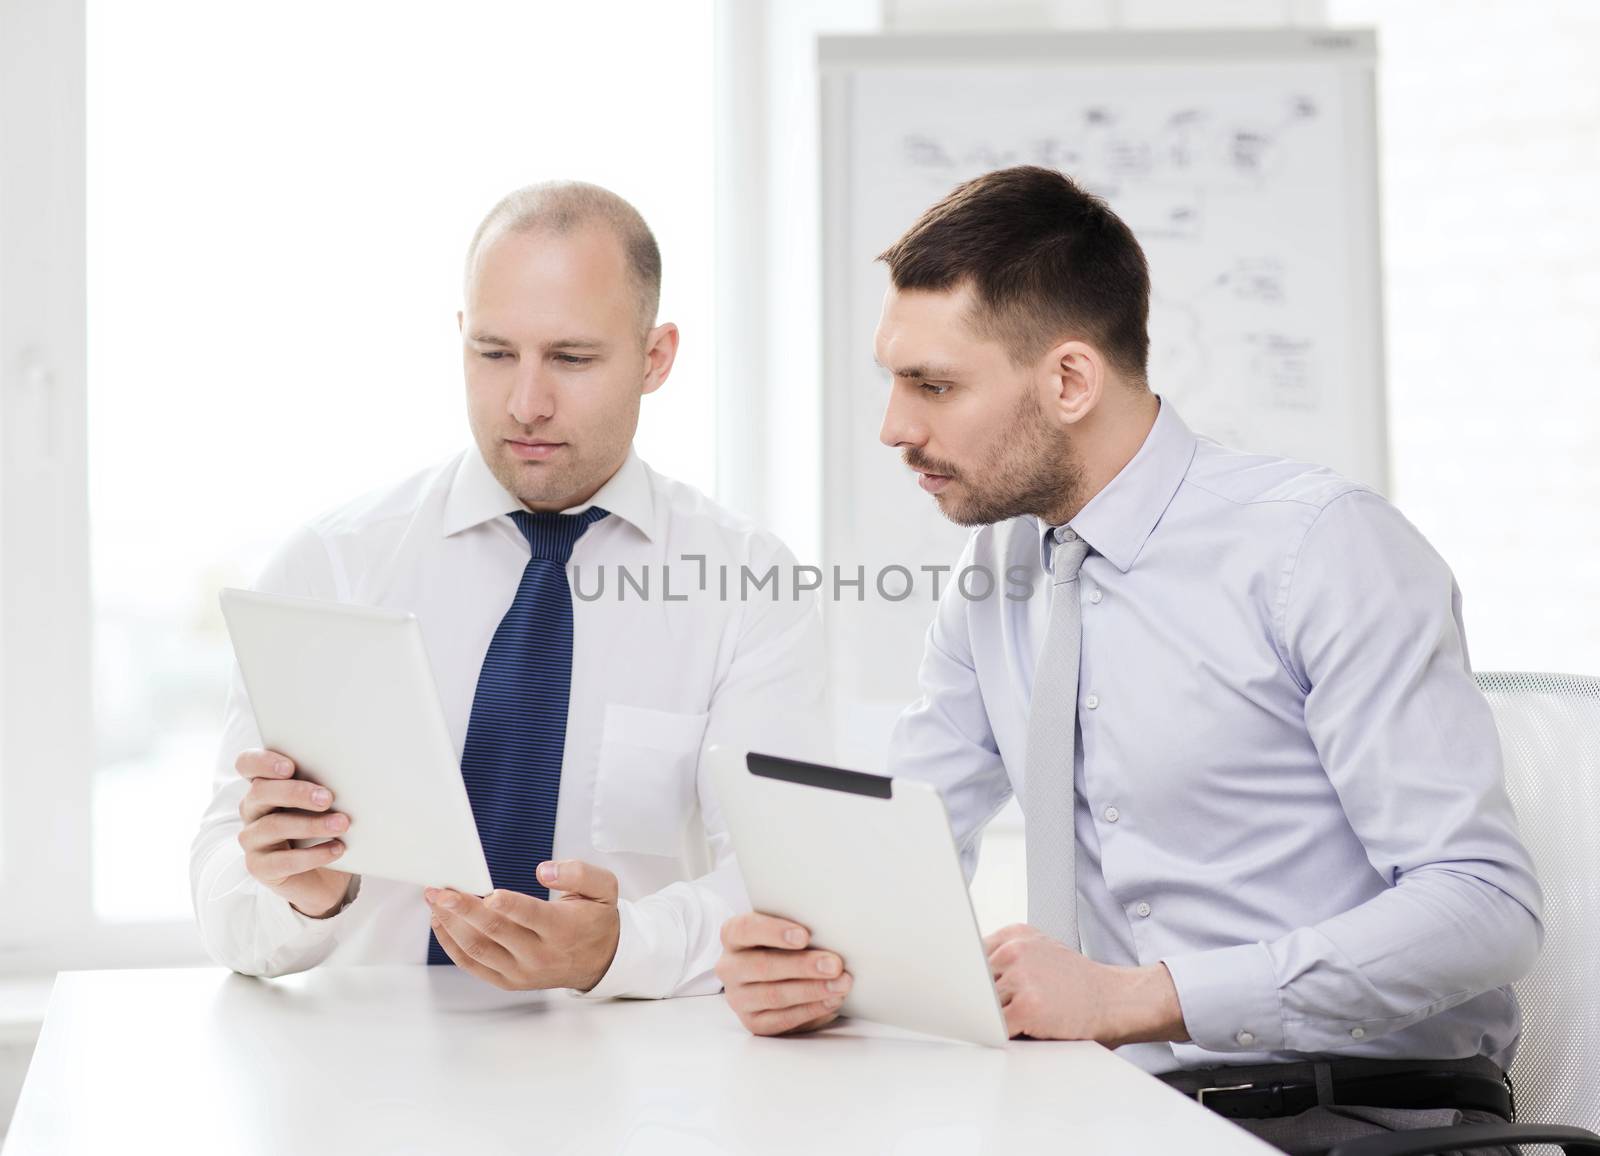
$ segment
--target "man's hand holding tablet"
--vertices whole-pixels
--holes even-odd
[[[354,876],[327,866],[344,854],[344,843],[336,837],[349,828],[349,816],[330,810],[334,796],[327,788],[296,776],[296,765],[286,756],[269,750],[255,749],[240,753],[234,767],[251,784],[238,809],[244,825],[238,836],[249,874],[287,901],[298,911],[314,918],[324,918],[341,909]],[[295,848],[293,839],[327,839],[314,846]]]
[[[235,768],[251,784],[239,807],[247,872],[307,917],[327,919],[345,908],[358,875],[419,884],[439,946],[462,969],[501,989],[593,988],[608,974],[620,941],[619,884],[611,871],[573,859],[538,864],[538,878],[552,898],[494,887],[451,737],[441,709],[418,620],[407,612],[320,600],[225,589],[221,600],[266,748],[241,753]],[[344,810],[332,811],[337,783]],[[356,832],[352,815],[363,816]]]
[[[434,930],[441,945],[458,966],[500,989],[519,990],[571,987],[584,992],[594,987],[609,969],[619,940],[618,883],[611,871],[575,860],[540,864],[539,880],[562,894],[551,901],[500,889],[483,898],[451,889],[425,889]],[[354,875],[328,867],[344,853],[344,843],[336,837],[349,828],[349,816],[332,810],[333,795],[327,788],[296,776],[296,766],[286,755],[256,748],[240,754],[235,769],[251,784],[239,807],[244,826],[239,836],[250,874],[305,915],[322,919],[341,910]],[[292,840],[326,839],[314,846],[296,848]]]
[[[820,1027],[839,1015],[997,1048],[1006,1042],[1003,1019],[942,800],[930,785],[714,744],[705,753],[753,913],[735,917],[723,924],[723,957],[715,970],[737,1015],[750,1031],[767,1036]]]
[[[840,957],[833,952],[808,948],[810,930],[791,921],[760,913],[747,913],[729,920],[722,929],[724,952],[715,971],[724,984],[728,1003],[749,1031],[762,1036],[814,1030],[834,1021],[853,982]]]
[[[843,1014],[999,1047],[1007,1037],[1094,1040],[1112,1048],[1135,1042],[1187,1039],[1176,989],[1163,963],[1139,967],[1103,965],[1028,925],[1014,924],[980,940],[942,799],[927,783],[890,778],[715,745],[706,752],[751,901],[758,910],[727,920],[722,930],[723,955],[716,968],[730,1006],[751,1033],[770,1036],[814,1030]]]
[[[1010,1036],[1038,1039],[1093,1040],[1112,1048],[1135,1042],[1188,1039],[1176,993],[1164,964],[1134,968],[1099,964],[1026,924],[1007,926],[983,941]],[[727,1001],[747,1029],[757,1035],[778,1035],[815,1030],[833,1021],[852,983],[838,954],[806,948],[810,931],[790,921],[759,912],[730,919],[723,929],[724,954],[715,971],[725,985]]]

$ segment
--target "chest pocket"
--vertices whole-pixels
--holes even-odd
[[[677,857],[682,854],[685,829],[696,807],[696,773],[708,715],[679,713],[608,703],[605,713],[595,789],[591,837],[597,851]]]

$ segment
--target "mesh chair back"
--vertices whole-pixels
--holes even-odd
[[[1524,1021],[1523,1034],[1512,1072],[1521,1122],[1571,1125],[1600,1130],[1600,678],[1537,673],[1479,673],[1476,680],[1493,708],[1504,751],[1506,786],[1518,816],[1522,836],[1535,861],[1545,897],[1543,952],[1531,973],[1516,986]]]

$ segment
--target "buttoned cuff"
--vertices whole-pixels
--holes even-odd
[[[641,924],[641,914],[636,904],[628,900],[620,900],[618,904],[619,922],[619,939],[611,965],[598,983],[588,992],[573,990],[572,994],[580,998],[596,1000],[629,996],[651,998],[670,993],[645,990],[653,985],[653,965],[650,945],[652,938]]]
[[[1176,987],[1186,1028],[1194,1044],[1211,1052],[1266,1052],[1284,1049],[1284,1031],[1275,974],[1267,947],[1259,942],[1162,959]]]

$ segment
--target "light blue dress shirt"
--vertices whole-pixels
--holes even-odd
[[[1167,964],[1193,1043],[1128,1045],[1120,1053],[1149,1070],[1300,1060],[1307,1053],[1392,1058],[1512,1057],[1521,1022],[1510,984],[1530,969],[1542,939],[1540,890],[1503,786],[1500,749],[1491,711],[1470,676],[1457,588],[1448,567],[1413,526],[1375,491],[1320,467],[1232,451],[1193,434],[1165,401],[1141,450],[1069,524],[1092,548],[1081,573],[1082,635],[1076,767],[1077,872],[1082,946],[1089,958],[1116,965]],[[993,597],[969,601],[952,586],[938,605],[919,675],[923,697],[901,716],[892,744],[893,773],[933,781],[942,790],[969,877],[975,866],[981,829],[1014,793],[1023,797],[1032,673],[1049,620],[1048,526],[1024,516],[975,530],[957,567],[984,566],[997,580]]]

